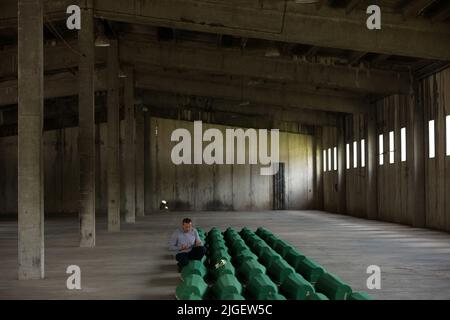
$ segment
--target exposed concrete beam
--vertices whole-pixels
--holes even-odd
[[[403,14],[405,18],[409,18],[414,17],[420,14],[421,11],[426,8],[434,2],[436,1],[434,0],[411,0],[403,9]]]
[[[350,1],[347,5],[345,9],[345,12],[348,14],[352,12],[361,2],[361,0],[350,0]]]
[[[48,72],[72,68],[77,68],[81,56],[78,53],[78,44],[75,40],[68,43],[75,51],[75,52],[60,42],[54,46],[44,46],[44,68],[45,72]],[[0,51],[0,79],[17,78],[17,46],[9,46]],[[102,64],[106,59],[106,51],[99,47],[96,51],[96,64]]]
[[[138,88],[201,96],[205,96],[230,99],[244,101],[250,101],[261,104],[284,105],[282,106],[336,112],[355,113],[364,112],[366,107],[365,103],[362,100],[340,97],[320,95],[312,93],[304,93],[293,91],[284,90],[282,86],[279,90],[270,90],[259,87],[238,86],[222,83],[201,81],[192,79],[188,79],[168,77],[160,75],[156,76],[151,74],[138,72],[136,75],[136,87]]]
[[[159,65],[164,67],[188,69],[207,72],[215,74],[240,75],[277,81],[287,81],[295,83],[360,91],[362,92],[388,94],[393,93],[409,93],[410,79],[407,74],[381,70],[360,70],[343,66],[328,66],[328,65],[294,61],[286,59],[273,59],[256,56],[251,52],[244,54],[239,50],[229,49],[220,49],[203,46],[183,45],[171,43],[127,41],[125,37],[120,43],[121,57],[123,61],[134,64],[138,67],[147,64]],[[79,56],[64,46],[58,45],[54,47],[48,47],[45,51],[45,66],[47,73],[77,67]],[[0,78],[16,78],[16,61],[17,49],[10,48],[0,52]],[[96,52],[96,63],[100,65],[106,60],[105,51],[99,48]]]
[[[247,117],[263,116],[271,118],[275,121],[297,122],[303,125],[318,126],[337,126],[337,114],[328,112],[288,107],[277,105],[259,104],[251,103],[244,105],[238,100],[223,99],[181,95],[172,93],[147,90],[143,90],[139,95],[142,99],[144,104],[152,107],[156,106],[165,109],[188,109],[199,110],[204,112],[217,113]],[[203,105],[195,102],[199,99],[202,101],[209,101]]]
[[[45,77],[44,86],[45,99],[57,98],[60,97],[77,95],[78,93],[77,87],[78,83],[77,76],[67,72],[51,75]],[[0,82],[0,106],[11,105],[17,104],[18,98],[17,80],[6,81]],[[107,89],[106,80],[106,75],[104,70],[100,70],[96,72],[94,80],[96,91],[103,91]]]
[[[246,54],[234,49],[200,48],[196,46],[170,43],[160,43],[128,41],[120,41],[120,53],[122,61],[133,64],[137,67],[144,65],[157,65],[163,67],[197,70],[214,74],[222,74],[244,76],[266,79],[276,81],[287,81],[302,84],[306,84],[374,93],[408,93],[410,89],[410,79],[409,74],[378,70],[362,70],[341,66],[328,66],[320,64],[293,61],[286,59],[273,59]],[[357,60],[362,56],[358,55]]]
[[[324,6],[319,10],[309,6],[299,6],[294,3],[288,3],[286,13],[284,1],[267,2],[263,9],[256,1],[244,4],[237,11],[235,3],[224,1],[219,3],[194,0],[115,0],[96,0],[95,11],[97,17],[123,22],[148,24],[173,28],[232,35],[241,37],[256,38],[368,52],[443,60],[450,60],[450,32],[447,24],[431,24],[424,20],[405,21],[401,15],[387,12],[383,14],[383,28],[379,31],[371,31],[366,28],[367,15],[363,12],[354,11],[348,14],[342,9]],[[66,8],[73,1],[63,0],[45,0],[47,15],[64,17]],[[0,12],[0,25],[16,23],[17,13],[12,8],[13,0],[6,0],[5,9]]]
[[[108,0],[97,0],[96,5],[96,13],[98,17],[124,22],[148,24],[190,30],[232,35],[242,37],[255,38],[305,44],[323,47],[331,47],[351,50],[431,59],[450,60],[450,32],[447,24],[431,24],[426,21],[405,21],[400,14],[383,13],[383,29],[378,31],[368,30],[366,26],[367,14],[355,11],[346,14],[344,9],[324,7],[319,11],[308,6],[299,6],[292,3],[288,4],[285,15],[282,4],[274,4],[273,7],[263,8],[252,6],[242,6],[237,11],[234,4],[227,2],[203,2],[192,0],[151,0],[120,0],[112,2]]]
[[[450,17],[450,1],[449,4],[448,2],[444,8],[443,8],[432,17],[432,21],[435,22],[442,22],[446,20]]]

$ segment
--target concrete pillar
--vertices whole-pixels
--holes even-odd
[[[125,221],[128,223],[136,223],[136,173],[135,169],[136,165],[135,148],[135,108],[134,103],[135,99],[134,94],[134,72],[132,68],[128,68],[126,71],[127,77],[125,80],[124,99],[125,119],[125,131],[124,152],[125,172],[124,176],[125,182]]]
[[[116,40],[112,40],[111,45],[108,49],[107,61],[108,75],[107,112],[107,185],[108,204],[107,208],[108,212],[108,231],[113,232],[120,231],[120,181],[120,124],[119,75],[119,65],[118,44]]]
[[[314,156],[314,182],[315,202],[315,206],[317,210],[324,210],[324,196],[323,173],[323,152],[322,131],[322,127],[315,127],[314,140],[314,148],[313,152]]]
[[[419,85],[416,83],[413,94],[410,97],[410,118],[409,125],[407,129],[407,145],[412,147],[407,148],[407,159],[411,172],[409,182],[409,197],[408,202],[410,206],[408,210],[413,213],[413,218],[412,225],[415,227],[426,227],[426,217],[425,212],[426,208],[425,177],[425,159],[426,155],[425,148],[425,125],[423,99],[421,93]]]
[[[378,217],[378,192],[377,181],[378,159],[378,137],[377,118],[376,105],[371,105],[369,111],[370,110],[367,114],[367,185],[366,204],[367,202],[366,212],[367,218],[376,220]]]
[[[346,147],[345,124],[345,120],[342,116],[338,121],[338,126],[337,130],[338,134],[338,213],[343,214],[347,214],[346,195]]]
[[[19,265],[18,272],[18,280],[43,279],[45,275],[44,270],[44,213],[43,154],[43,105],[44,101],[43,50],[43,7],[42,0],[18,0],[18,7],[18,261]]]
[[[152,184],[151,178],[152,180],[151,156],[151,136],[152,132],[151,131],[155,128],[151,128],[150,121],[150,115],[148,111],[144,115],[144,180],[144,196],[145,200],[144,203],[145,209],[145,214],[148,215],[152,212],[152,196],[151,192]]]
[[[145,211],[144,178],[145,174],[144,159],[144,137],[145,133],[144,122],[144,113],[141,106],[136,109],[136,125],[135,148],[136,156],[135,161],[136,169],[135,167],[136,177],[136,216],[141,217],[145,216]]]
[[[81,28],[79,32],[79,49],[82,54],[79,65],[79,136],[78,145],[80,161],[80,207],[79,211],[80,225],[80,247],[95,247],[95,96],[94,83],[95,61],[94,34],[94,24],[92,0],[81,1],[82,5]]]

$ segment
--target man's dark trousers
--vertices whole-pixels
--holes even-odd
[[[176,256],[176,260],[178,261],[178,265],[182,268],[188,264],[190,260],[201,260],[205,254],[206,253],[206,249],[203,245],[198,247],[194,247],[190,252],[186,252],[178,253]]]

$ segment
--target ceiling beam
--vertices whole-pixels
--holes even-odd
[[[305,109],[284,107],[279,105],[266,105],[250,103],[243,106],[241,102],[237,100],[233,100],[216,98],[209,98],[194,96],[182,95],[171,93],[147,90],[143,90],[139,95],[144,105],[152,107],[167,109],[181,108],[194,110],[197,109],[208,112],[217,113],[222,113],[230,115],[234,114],[245,117],[261,116],[270,118],[276,121],[297,122],[305,125],[324,126],[336,126],[338,114],[327,112]],[[201,101],[209,100],[208,105],[205,107],[200,104],[199,106],[194,102],[190,102],[191,98],[195,102],[199,97]]]
[[[411,0],[403,9],[403,16],[406,18],[411,18],[416,16],[419,15],[422,10],[426,8],[434,2],[437,0]]]
[[[366,28],[367,15],[363,12],[354,11],[346,15],[345,9],[323,6],[319,11],[314,7],[297,5],[289,2],[285,11],[285,1],[265,2],[263,9],[257,1],[245,3],[236,10],[236,4],[230,1],[210,2],[194,0],[95,0],[95,13],[96,17],[110,20],[221,34],[286,42],[367,52],[442,60],[450,60],[450,29],[446,23],[431,24],[423,18],[405,22],[401,15],[387,12],[383,14],[383,26],[381,30],[373,31]],[[17,13],[13,0],[2,0],[12,9],[0,11],[0,24],[5,21],[16,21]],[[45,0],[46,7],[63,13],[71,1],[61,0]]]
[[[67,72],[50,75],[45,76],[44,85],[44,95],[45,99],[55,98],[69,96],[78,95],[78,80],[76,75]],[[0,106],[13,105],[18,103],[18,84],[16,79],[0,82]],[[96,72],[95,86],[97,91],[103,91],[107,89],[106,80],[106,75],[104,70],[100,70]]]
[[[246,76],[253,78],[259,78],[268,80],[312,85],[371,93],[380,93],[384,94],[395,93],[408,93],[410,89],[410,78],[408,74],[377,70],[363,70],[341,66],[326,65],[288,59],[275,59],[252,55],[235,49],[205,48],[198,46],[185,46],[173,43],[160,43],[128,41],[120,41],[120,53],[121,61],[135,65],[137,69],[141,65],[155,65],[168,68],[188,69],[215,74]]]
[[[450,2],[448,3],[447,3],[445,7],[444,7],[432,17],[432,21],[435,22],[442,22],[446,20],[450,17]]]
[[[264,88],[250,87],[244,85],[240,86],[232,85],[225,83],[210,81],[203,81],[195,79],[184,79],[180,77],[175,77],[160,75],[154,75],[148,72],[138,72],[136,74],[136,88],[167,92],[210,97],[237,100],[244,102],[246,101],[258,104],[280,105],[285,107],[349,113],[362,113],[366,111],[367,104],[361,99],[356,99],[292,91],[285,90],[281,88],[277,90]]]
[[[352,12],[361,2],[361,0],[350,0],[350,1],[347,5],[345,9],[346,14],[348,14]]]
[[[363,12],[354,11],[347,15],[343,9],[324,7],[319,11],[308,6],[300,6],[290,2],[284,15],[284,5],[262,8],[256,6],[240,7],[238,11],[233,3],[225,2],[215,3],[191,0],[153,0],[131,0],[118,0],[113,3],[109,0],[96,0],[96,12],[97,16],[124,22],[150,24],[198,31],[227,34],[243,37],[264,39],[359,51],[408,56],[431,59],[450,60],[450,31],[447,24],[437,24],[431,25],[425,21],[405,22],[401,15],[385,12],[383,16],[383,29],[375,31],[368,30],[366,26],[367,15]]]

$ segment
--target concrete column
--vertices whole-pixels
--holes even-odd
[[[346,197],[346,149],[345,126],[345,121],[344,117],[340,117],[342,118],[338,120],[338,126],[337,130],[338,134],[338,214],[347,214]]]
[[[372,219],[376,220],[378,217],[378,191],[377,182],[378,156],[378,137],[377,118],[376,105],[371,105],[369,110],[370,110],[367,114],[367,192],[366,197],[367,201],[366,214],[368,219]]]
[[[94,34],[94,24],[92,0],[81,1],[82,5],[81,29],[79,32],[79,49],[82,54],[79,65],[79,136],[78,145],[80,161],[80,207],[79,211],[80,225],[80,247],[95,247],[95,96],[94,83],[95,61]]]
[[[151,192],[152,184],[151,178],[152,180],[151,156],[151,130],[154,130],[154,128],[151,128],[150,121],[150,115],[148,111],[144,115],[144,180],[144,196],[145,200],[144,203],[145,209],[145,214],[148,215],[152,212],[152,196]]]
[[[136,126],[135,147],[136,157],[135,161],[136,169],[135,167],[136,177],[136,213],[137,217],[141,217],[145,216],[145,211],[144,178],[145,174],[144,159],[144,137],[145,133],[144,122],[144,113],[142,107],[136,108]]]
[[[107,61],[108,75],[107,112],[107,169],[108,221],[108,231],[113,232],[120,231],[120,155],[120,122],[119,79],[119,66],[118,45],[116,40],[112,40],[111,45],[108,49]]]
[[[18,7],[18,261],[19,265],[18,272],[18,280],[43,279],[45,275],[44,270],[44,220],[43,147],[43,105],[44,101],[43,50],[43,7],[42,0],[18,0]]]
[[[425,212],[426,208],[425,189],[425,159],[426,155],[425,146],[425,125],[423,100],[419,85],[415,84],[414,92],[410,97],[410,118],[409,125],[407,129],[407,145],[412,147],[407,148],[407,158],[410,175],[409,182],[409,197],[408,202],[411,207],[407,208],[413,213],[413,218],[412,225],[415,227],[426,227],[426,217]]]
[[[324,196],[323,173],[323,154],[322,131],[322,127],[315,127],[314,140],[314,151],[313,149],[314,157],[314,188],[316,203],[316,210],[324,210]]]
[[[127,77],[125,80],[124,101],[125,115],[125,131],[124,152],[125,172],[124,176],[125,182],[125,221],[128,223],[136,223],[136,173],[135,169],[136,165],[135,148],[135,108],[134,103],[135,99],[134,94],[134,72],[132,68],[128,68],[126,71]]]

